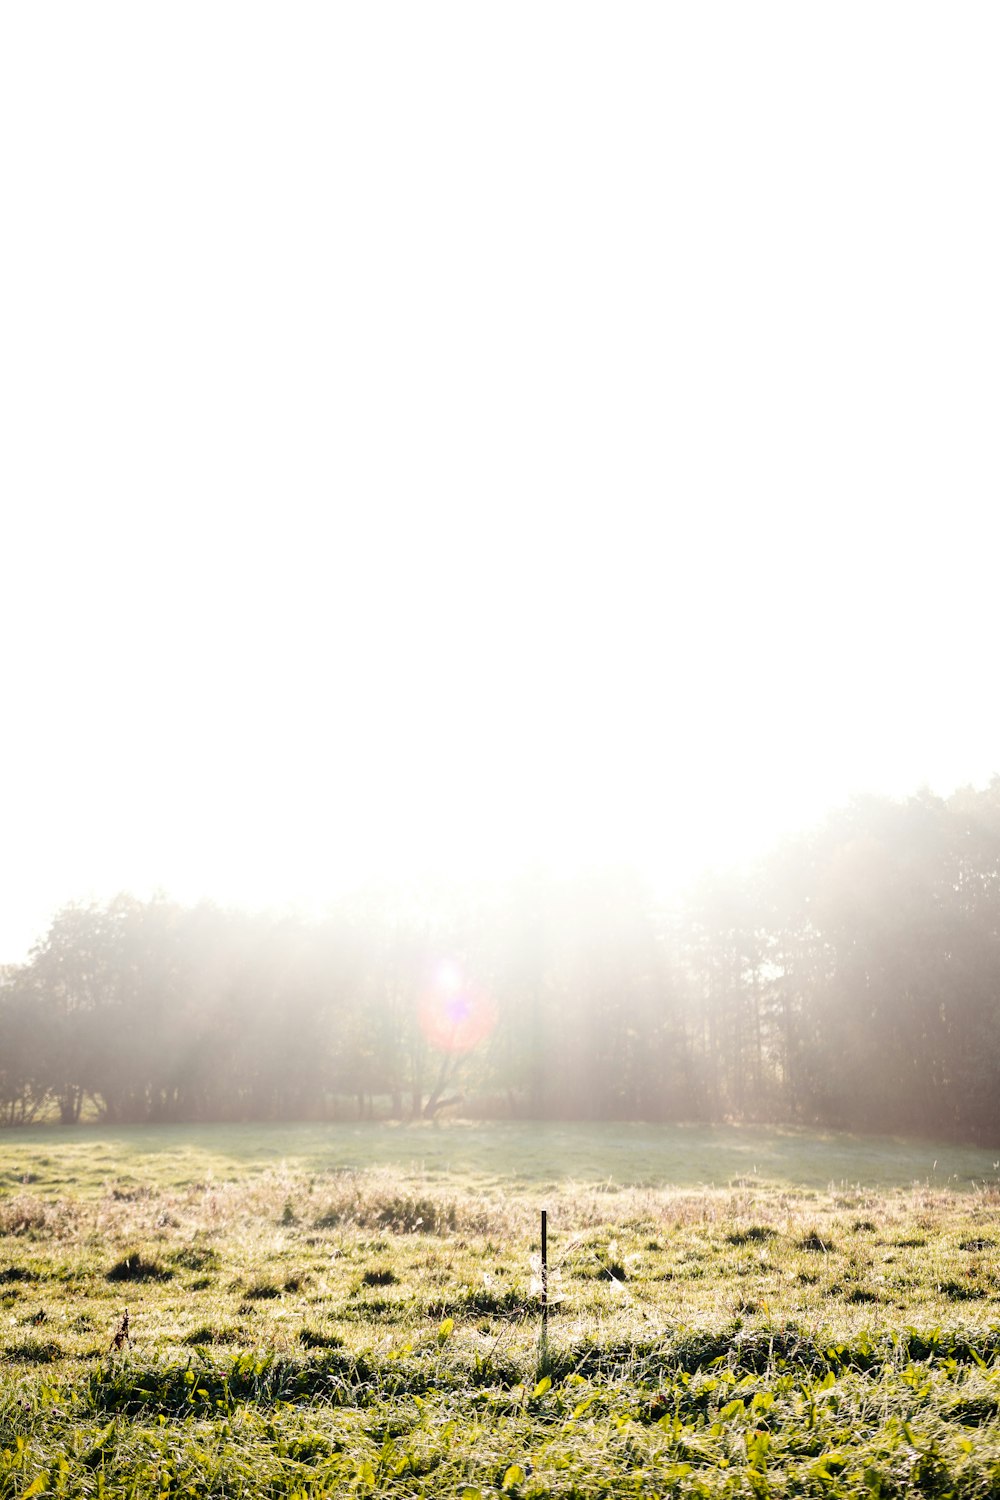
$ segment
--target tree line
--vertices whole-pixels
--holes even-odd
[[[0,970],[0,1122],[15,1124],[50,1117],[71,1124],[90,1112],[120,1122],[432,1116],[444,1108],[537,1118],[770,1121],[1000,1142],[1000,777],[984,790],[965,788],[944,800],[924,791],[908,799],[859,798],[745,870],[707,876],[680,900],[663,901],[635,872],[621,869],[560,877],[539,868],[496,884],[422,883],[358,890],[317,919],[129,897],[62,909],[24,964]]]

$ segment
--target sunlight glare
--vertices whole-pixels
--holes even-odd
[[[419,1008],[419,1020],[422,1033],[430,1045],[440,1052],[460,1056],[471,1052],[487,1038],[495,1026],[496,1009],[487,996],[467,983],[453,961],[443,961],[435,969],[422,997]]]
[[[9,500],[0,611],[4,700],[17,730],[4,740],[6,888],[0,894],[0,962],[19,958],[59,904],[126,888],[244,903],[323,905],[354,882],[434,871],[491,879],[539,860],[560,868],[632,861],[660,885],[679,885],[709,864],[750,858],[858,789],[895,795],[989,780],[1000,740],[992,681],[995,598],[1000,221],[990,144],[1000,133],[996,12],[972,9],[942,24],[927,8],[562,8],[256,8],[224,4],[199,11],[60,10],[58,47],[41,7],[10,7],[0,22],[0,130],[23,145],[0,168],[11,223],[0,396],[8,416],[0,482]]]

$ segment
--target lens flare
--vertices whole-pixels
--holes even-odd
[[[439,964],[431,976],[420,1002],[419,1019],[421,1029],[428,1043],[438,1051],[461,1055],[472,1051],[485,1040],[495,1025],[496,1016],[494,1007],[484,994],[466,981],[457,965],[449,960]]]

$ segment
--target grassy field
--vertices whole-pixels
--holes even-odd
[[[276,1496],[339,1494],[412,1496],[771,1495],[1000,1495],[1000,1190],[990,1153],[765,1131],[455,1125],[441,1128],[308,1127],[10,1132],[0,1137],[0,1499],[43,1494]],[[539,1208],[549,1210],[552,1310],[540,1338]],[[127,1308],[130,1340],[110,1347]]]

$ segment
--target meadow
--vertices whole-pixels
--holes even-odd
[[[1000,1493],[1000,1165],[991,1153],[919,1143],[725,1128],[469,1125],[434,1127],[324,1126],[25,1129],[0,1135],[0,1495],[413,1496],[771,1495],[982,1496]],[[544,1335],[540,1315],[539,1215],[549,1212],[550,1311]]]

